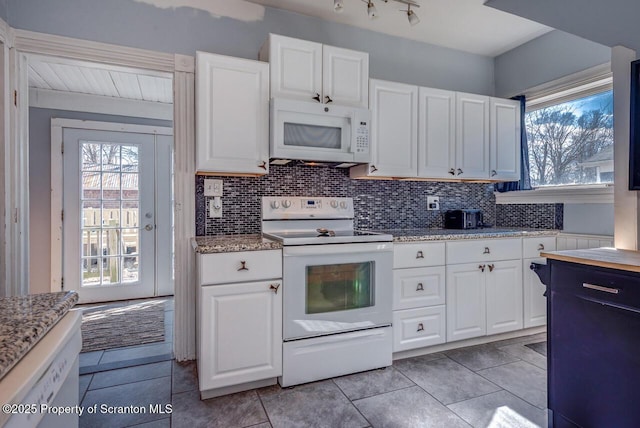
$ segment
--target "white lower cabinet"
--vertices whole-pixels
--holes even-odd
[[[445,343],[446,339],[446,312],[444,304],[438,306],[426,307],[413,309],[394,311],[393,318],[394,333],[393,342],[393,351],[396,352]]]
[[[522,263],[520,259],[490,263],[485,270],[486,290],[487,328],[486,334],[489,335],[522,329],[523,327],[523,308]]]
[[[281,280],[217,285],[201,287],[200,300],[199,359],[198,366],[200,391],[219,388],[276,377],[282,375],[282,295]]]
[[[546,298],[544,295],[546,288],[534,271],[530,269],[531,263],[535,263],[546,264],[546,258],[529,258],[523,260],[524,298],[524,328],[546,325],[547,319],[547,313]]]
[[[507,332],[523,328],[522,238],[505,238],[446,242],[447,266],[447,341],[454,341]]]
[[[486,291],[485,276],[478,263],[447,266],[446,272],[447,337],[447,341],[454,341],[486,335]]]

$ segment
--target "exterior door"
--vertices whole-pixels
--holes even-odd
[[[171,194],[171,167],[170,144],[162,150],[155,135],[148,134],[64,128],[63,133],[64,148],[63,242],[63,276],[65,289],[78,291],[81,303],[149,297],[159,294],[172,294],[172,272],[171,265],[172,251],[156,251],[157,230],[161,230],[171,244]],[[166,271],[156,277],[156,256],[161,256]],[[157,207],[156,185],[163,201]],[[166,164],[156,170],[156,161]]]

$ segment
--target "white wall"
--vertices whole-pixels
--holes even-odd
[[[493,95],[494,90],[494,62],[491,58],[383,34],[278,9],[266,7],[263,20],[247,22],[225,17],[215,17],[207,12],[186,7],[163,9],[131,0],[9,0],[9,24],[16,28],[166,52],[193,55],[197,50],[253,59],[257,59],[259,50],[270,32],[342,47],[370,52],[370,77],[446,89]]]
[[[555,30],[520,46],[495,58],[496,97],[510,97],[521,94],[534,87],[589,68],[609,62],[611,57],[611,49],[607,47],[561,31]]]
[[[564,210],[563,231],[569,233],[604,235],[613,236],[614,232],[614,209],[613,204],[603,204],[593,203],[591,204],[564,204]]]

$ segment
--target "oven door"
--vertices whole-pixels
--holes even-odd
[[[355,244],[340,244],[297,246],[283,248],[283,283],[284,339],[288,340],[325,335],[389,325],[392,319],[392,297],[393,277],[392,273],[393,253],[393,243],[359,243]]]

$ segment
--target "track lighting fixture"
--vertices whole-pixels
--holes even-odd
[[[411,4],[407,4],[408,8],[407,10],[407,14],[408,20],[411,26],[414,26],[420,22],[420,20],[413,10],[411,10]]]
[[[419,17],[415,13],[415,12],[412,8],[416,8],[421,6],[414,0],[394,0],[395,2],[400,3],[407,5],[407,10],[402,10],[402,12],[406,12],[408,20],[411,26],[417,25],[420,21]],[[378,16],[378,12],[373,0],[361,0],[367,4],[367,14],[370,19],[374,19]],[[343,12],[344,8],[344,0],[334,0],[334,11],[338,13]],[[379,0],[385,3],[389,3],[389,0]]]
[[[377,17],[377,10],[372,0],[368,0],[367,5],[367,13],[370,19],[373,19]]]

